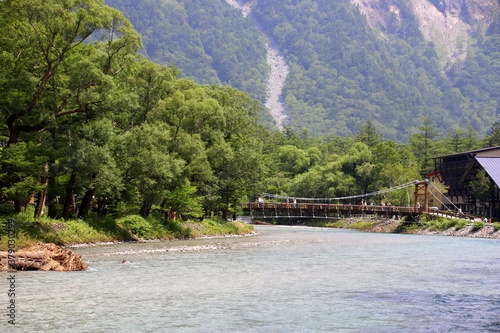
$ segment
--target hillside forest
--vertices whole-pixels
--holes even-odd
[[[493,123],[486,136],[479,136],[472,126],[444,134],[432,119],[421,117],[415,133],[403,144],[384,138],[372,121],[366,121],[353,136],[314,136],[308,131],[288,128],[281,132],[271,130],[259,122],[263,110],[260,102],[241,90],[221,84],[201,84],[181,76],[176,66],[159,65],[146,58],[140,51],[143,44],[139,34],[121,12],[105,5],[101,0],[44,1],[28,0],[0,1],[1,40],[0,75],[0,205],[2,216],[25,211],[27,207],[34,207],[34,217],[48,216],[56,219],[89,218],[135,214],[147,217],[154,213],[168,217],[173,212],[186,219],[197,219],[207,216],[227,217],[238,213],[241,201],[254,200],[263,192],[302,197],[334,197],[371,192],[425,177],[432,169],[433,156],[500,144],[500,122]],[[388,199],[395,204],[408,205],[407,193],[393,192]]]
[[[279,1],[267,0],[239,1],[251,5],[252,18],[244,18],[240,11],[229,6],[226,0],[150,0],[137,2],[132,0],[106,0],[107,4],[122,11],[143,37],[144,49],[140,51],[149,59],[159,64],[178,66],[181,76],[190,78],[201,84],[220,84],[229,85],[246,92],[263,103],[266,97],[266,83],[269,67],[266,63],[265,43],[268,37],[275,41],[290,67],[283,91],[289,128],[301,131],[304,127],[314,136],[352,136],[369,120],[384,137],[405,144],[409,136],[418,132],[422,117],[430,118],[438,131],[449,134],[455,130],[471,127],[482,136],[486,135],[500,113],[500,39],[499,34],[500,14],[496,13],[496,21],[484,30],[474,30],[467,46],[469,50],[467,58],[444,67],[440,58],[440,46],[426,40],[421,33],[410,2],[380,1],[380,6],[385,6],[389,17],[391,6],[397,5],[399,17],[393,19],[392,28],[383,34],[370,27],[356,5],[347,0],[299,0]],[[269,125],[269,118],[263,118],[263,122]],[[257,21],[260,29],[253,23],[253,19]]]

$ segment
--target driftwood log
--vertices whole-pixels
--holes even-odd
[[[56,271],[85,271],[88,267],[82,260],[81,256],[68,249],[60,247],[51,243],[40,243],[33,246],[19,250],[9,256],[8,252],[0,252],[0,270],[7,270],[9,267],[9,258],[10,260],[10,268],[18,270],[40,270],[47,271],[51,270]]]

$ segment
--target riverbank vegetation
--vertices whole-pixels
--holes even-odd
[[[494,124],[490,135],[481,140],[473,131],[440,134],[426,117],[406,145],[383,139],[370,121],[366,122],[355,136],[312,137],[307,131],[271,131],[258,122],[263,108],[247,94],[229,86],[201,85],[180,76],[176,67],[159,66],[140,55],[141,38],[121,12],[106,6],[99,0],[80,0],[61,3],[55,0],[40,1],[0,1],[0,14],[4,35],[0,42],[3,51],[0,66],[0,212],[3,223],[1,236],[6,240],[6,221],[10,218],[17,222],[18,246],[38,240],[62,244],[140,239],[161,239],[250,231],[239,224],[224,222],[240,212],[240,202],[254,199],[263,192],[300,197],[341,197],[389,188],[423,177],[431,170],[431,157],[500,143],[500,124]],[[403,189],[374,198],[378,202],[389,201],[396,205],[411,206],[412,194]]]
[[[69,220],[53,219],[46,217],[34,219],[30,213],[22,213],[15,216],[16,236],[16,248],[23,248],[29,247],[41,242],[67,246],[78,244],[136,241],[184,239],[211,236],[244,235],[254,233],[253,227],[240,221],[229,222],[218,218],[207,219],[197,222],[184,222],[169,220],[163,223],[161,219],[154,215],[144,218],[138,215],[130,215],[117,219],[111,217],[101,218],[73,219]],[[7,219],[0,217],[0,251],[7,251],[8,245]]]
[[[423,214],[416,220],[382,218],[374,216],[354,217],[340,219],[335,221],[319,222],[316,220],[307,220],[303,223],[308,226],[347,229],[353,229],[365,232],[390,233],[428,235],[458,236],[467,237],[492,238],[500,239],[500,223],[487,223],[479,221],[467,221],[462,219],[458,219],[443,217],[434,217]]]

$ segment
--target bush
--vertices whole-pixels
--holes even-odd
[[[345,224],[344,221],[338,220],[340,221],[325,223],[324,225],[325,227],[336,228],[343,228]]]
[[[477,222],[474,222],[472,227],[472,231],[477,231],[483,228],[485,224],[483,223],[485,222],[481,222],[475,221]]]
[[[165,220],[164,226],[172,233],[175,238],[191,238],[192,236],[192,230],[188,227],[183,226],[180,222],[171,220],[170,219],[166,221]]]
[[[500,223],[496,222],[498,223],[493,223],[494,230],[496,231],[500,230]]]
[[[422,220],[424,224],[424,226],[428,228],[433,231],[440,231],[448,229],[455,226],[459,223],[459,220],[442,217],[440,217],[434,220]]]
[[[148,238],[154,236],[153,228],[148,222],[148,221],[141,216],[137,215],[128,215],[116,221],[117,225],[121,227],[131,233],[131,234],[141,238]]]
[[[460,220],[455,224],[455,228],[458,230],[462,229],[467,226],[468,222],[465,220]]]

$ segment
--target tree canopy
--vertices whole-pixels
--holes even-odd
[[[494,23],[484,35],[478,32],[471,41],[469,57],[449,68],[442,68],[438,55],[440,46],[426,41],[421,33],[410,4],[398,2],[399,17],[384,35],[371,28],[354,3],[348,0],[304,0],[282,1],[265,0],[247,1],[252,7],[252,17],[245,18],[225,1],[177,0],[124,1],[107,0],[109,4],[123,11],[143,36],[145,46],[144,53],[152,60],[164,65],[175,64],[184,75],[202,84],[226,84],[247,92],[254,98],[265,102],[267,69],[265,44],[267,35],[272,37],[285,57],[290,67],[283,92],[290,127],[297,131],[306,127],[313,136],[353,136],[368,119],[384,138],[404,143],[417,130],[422,117],[427,117],[434,123],[438,132],[448,134],[458,129],[471,127],[481,135],[485,135],[491,123],[496,122],[499,112],[498,22]],[[382,6],[389,12],[390,2],[381,2]],[[253,19],[265,34],[259,31]]]
[[[259,123],[262,107],[259,101],[243,91],[227,85],[211,84],[202,85],[180,75],[177,67],[155,64],[140,54],[141,39],[128,20],[117,10],[106,6],[99,0],[45,1],[43,5],[34,0],[10,1],[0,1],[0,20],[2,26],[0,74],[0,204],[21,211],[32,202],[36,206],[35,215],[67,219],[74,217],[139,214],[145,217],[154,212],[168,217],[173,212],[184,218],[199,218],[203,216],[227,216],[238,212],[242,201],[253,200],[264,191],[284,195],[307,197],[336,197],[364,193],[391,187],[426,176],[431,169],[430,158],[436,155],[478,148],[498,141],[498,123],[493,123],[488,136],[482,139],[472,127],[444,135],[432,119],[422,116],[407,145],[383,137],[376,122],[368,120],[361,124],[355,135],[334,135],[318,137],[305,128],[288,127],[282,132],[270,130]],[[409,194],[403,192],[377,199],[407,205]]]

